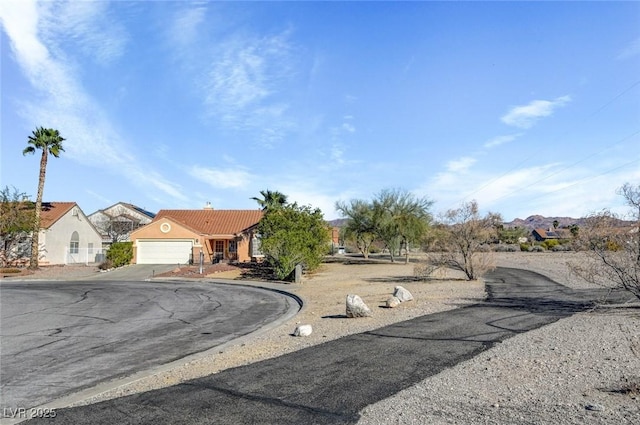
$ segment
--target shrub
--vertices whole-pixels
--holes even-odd
[[[528,249],[528,252],[544,252],[545,250],[542,246],[536,245],[532,246]]]
[[[541,243],[541,245],[544,249],[549,250],[553,248],[554,247],[559,245],[559,241],[554,239],[548,239],[550,240],[545,240],[545,241]]]
[[[520,250],[526,252],[530,252],[532,246],[527,243],[521,243],[520,246]]]
[[[562,252],[571,251],[571,247],[569,245],[565,245],[559,244],[557,245],[552,247],[551,250],[554,252]]]
[[[21,273],[21,270],[17,268],[2,268],[1,270],[0,268],[0,273],[5,274],[14,274]]]
[[[105,260],[105,261],[99,264],[98,268],[101,270],[108,270],[114,267],[113,264],[114,263],[110,260]]]
[[[133,257],[133,253],[132,242],[114,242],[111,246],[108,251],[106,256],[107,260],[111,261],[113,267],[118,267],[130,264]]]

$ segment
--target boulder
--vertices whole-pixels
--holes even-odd
[[[400,305],[401,302],[400,299],[394,296],[392,296],[386,300],[386,307],[389,308],[394,308]]]
[[[396,286],[394,291],[393,296],[397,297],[400,301],[401,302],[405,302],[410,301],[414,299],[413,295],[405,288],[401,286]]]
[[[310,325],[301,325],[297,326],[294,332],[294,336],[304,337],[309,336],[311,335],[312,331],[312,326]]]
[[[367,317],[371,316],[371,311],[369,308],[359,296],[350,294],[346,299],[346,316],[349,318]]]

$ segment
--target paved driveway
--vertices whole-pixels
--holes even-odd
[[[192,282],[132,282],[95,280],[66,282],[0,282],[0,332],[2,361],[0,371],[1,393],[1,408],[9,409],[33,407],[106,380],[125,376],[203,351],[254,331],[274,321],[295,314],[299,307],[296,300],[276,292],[242,286]],[[137,272],[144,268],[130,268]]]

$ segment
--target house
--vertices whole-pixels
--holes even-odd
[[[42,207],[39,240],[39,266],[80,263],[85,264],[103,261],[102,237],[78,205],[74,202],[43,202]]]
[[[259,260],[263,257],[259,249],[259,238],[255,230],[264,213],[259,210],[215,210],[208,206],[200,210],[160,210],[152,222],[131,232],[130,238],[133,242],[135,264],[173,264],[200,263],[201,252],[204,263],[236,261],[242,262]]]
[[[102,235],[103,240],[102,247],[107,248],[114,242],[130,241],[130,232],[149,223],[154,219],[155,214],[144,209],[129,203],[119,202],[109,207],[95,212],[88,216],[89,219]]]
[[[547,230],[539,228],[534,230],[533,229],[532,234],[536,241],[541,242],[548,240],[555,239],[559,239],[560,235],[555,231]]]

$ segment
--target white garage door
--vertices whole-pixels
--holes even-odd
[[[192,251],[192,241],[137,241],[137,264],[185,264],[189,262]]]

